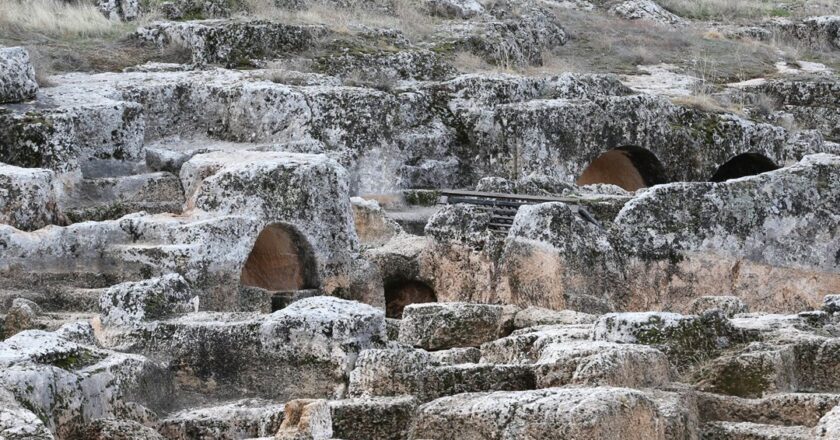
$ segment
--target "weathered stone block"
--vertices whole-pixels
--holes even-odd
[[[655,403],[641,392],[620,388],[553,388],[531,391],[480,393],[470,393],[441,398],[420,407],[412,429],[412,438],[456,438],[465,440],[539,438],[562,438],[570,440],[598,439],[611,440],[665,440],[664,422],[658,412]]]
[[[53,187],[55,175],[51,170],[32,168],[21,168],[0,163],[0,223],[5,223],[22,230],[29,231],[41,228],[56,221],[61,219],[57,206],[57,200]]]
[[[110,287],[100,296],[100,304],[102,324],[116,326],[137,324],[142,321],[150,321],[164,319],[180,313],[185,313],[198,310],[198,298],[192,298],[190,287],[186,281],[178,274],[169,274],[162,277],[138,282],[129,282]]]
[[[499,338],[504,323],[502,314],[504,309],[500,306],[491,305],[460,303],[429,303],[409,305],[405,308],[400,328],[400,342],[429,350],[437,350],[458,347],[476,347],[485,342]]]
[[[399,397],[372,397],[338,400],[328,402],[331,414],[333,435],[337,438],[350,439],[381,439],[396,440],[407,439],[414,413],[418,403],[415,398],[408,396]]]
[[[30,60],[28,53],[24,48],[18,47],[11,47],[9,48],[0,48],[0,104],[7,103],[14,103],[29,100],[34,98],[38,90],[38,85],[35,78],[35,72]]]

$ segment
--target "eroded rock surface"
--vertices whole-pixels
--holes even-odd
[[[11,40],[26,47],[0,50],[0,439],[388,439],[833,439],[840,436],[840,108],[836,65],[838,17],[805,17],[816,5],[736,4],[789,18],[711,22],[677,14],[709,7],[649,1],[462,0],[380,1],[101,0],[95,7],[73,2],[48,7],[85,13],[89,21],[62,16],[61,28],[18,43],[32,23],[15,24]],[[706,60],[706,49],[739,59],[734,67]],[[89,59],[86,45],[104,44],[109,49]],[[47,74],[68,65],[91,72]]]

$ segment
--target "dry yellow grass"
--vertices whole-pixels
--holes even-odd
[[[16,34],[33,33],[55,38],[98,37],[112,35],[124,32],[126,28],[125,24],[107,19],[94,5],[82,2],[78,3],[67,2],[60,0],[1,0],[0,5],[0,32],[6,36]]]
[[[840,8],[840,2],[836,0],[660,0],[660,4],[667,9],[682,17],[703,20],[711,20],[730,21],[742,19],[752,20],[769,17],[801,17],[815,15],[835,14]]]
[[[296,24],[322,24],[337,32],[344,33],[351,33],[351,27],[366,26],[374,28],[391,28],[399,30],[406,34],[409,38],[418,39],[435,32],[441,20],[424,13],[420,8],[419,3],[409,0],[397,0],[393,2],[393,7],[388,11],[379,11],[363,7],[341,7],[325,2],[314,2],[305,9],[297,10],[290,10],[277,7],[273,0],[246,0],[247,16],[256,18],[281,21]]]

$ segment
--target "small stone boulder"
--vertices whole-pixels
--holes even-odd
[[[395,236],[401,233],[402,229],[398,223],[387,216],[385,212],[376,200],[367,200],[360,197],[353,197],[350,199],[352,206],[356,232],[362,245],[371,247],[382,246]]]
[[[429,350],[438,350],[459,347],[476,347],[484,343],[500,337],[505,323],[502,306],[482,304],[456,303],[427,303],[409,305],[404,310],[403,317],[400,328],[399,341],[403,343]]]
[[[190,300],[190,287],[180,274],[169,274],[161,277],[137,282],[128,282],[110,287],[100,296],[100,304],[102,323],[106,325],[122,326],[134,324],[147,320],[160,320],[178,314],[197,310],[197,300]]]
[[[112,20],[130,21],[136,19],[140,13],[140,0],[98,0],[98,7],[101,13]]]
[[[21,298],[17,298],[12,301],[12,304],[7,313],[3,327],[5,338],[9,338],[22,331],[37,328],[36,320],[41,311],[40,307],[35,303],[29,300]]]
[[[28,52],[24,48],[18,47],[11,47],[9,48],[0,48],[0,104],[26,101],[34,98],[38,90],[38,85],[35,78],[35,72],[30,60]]]
[[[834,294],[830,295],[826,295],[824,298],[823,310],[828,313],[835,313],[840,312],[840,294]]]

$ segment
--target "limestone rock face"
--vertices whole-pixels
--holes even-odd
[[[230,22],[222,20],[203,20],[195,22],[155,22],[138,29],[136,36],[140,41],[154,44],[163,47],[171,45],[178,45],[190,49],[192,56],[192,62],[197,65],[203,65],[209,63],[219,63],[233,66],[244,60],[276,54],[300,52],[314,45],[315,39],[327,33],[326,27],[312,26],[290,25],[275,22],[257,21]]]
[[[130,21],[136,19],[140,13],[140,0],[98,0],[98,8],[105,16],[112,20],[117,20]]]
[[[625,256],[625,273],[634,292],[634,299],[623,307],[633,310],[647,310],[654,303],[674,310],[684,310],[696,296],[727,294],[738,296],[754,311],[806,311],[820,306],[823,296],[838,289],[837,265],[834,256],[840,248],[837,231],[838,223],[830,206],[837,203],[836,169],[838,163],[835,156],[820,154],[807,157],[795,165],[772,172],[721,183],[683,183],[660,185],[642,193],[626,204],[617,217],[612,232],[612,242]],[[669,199],[668,208],[658,209],[656,200]],[[689,277],[692,281],[688,292],[681,287]],[[729,279],[723,291],[716,280]],[[663,271],[671,274],[666,278],[656,276]]]
[[[520,207],[507,238],[501,260],[509,280],[510,296],[522,303],[558,309],[567,308],[590,312],[602,312],[612,310],[612,299],[602,293],[617,291],[622,279],[620,258],[603,229],[596,225],[583,219],[561,201]],[[581,282],[584,278],[591,282]]]
[[[60,215],[57,208],[57,201],[53,187],[55,175],[52,171],[43,169],[21,168],[15,166],[0,164],[0,223],[5,223],[22,230],[29,231],[41,228],[60,219]]]
[[[542,356],[544,351],[554,344],[567,344],[591,339],[592,325],[558,325],[556,326],[541,326],[517,330],[509,336],[486,343],[481,346],[481,363],[526,364],[533,364]]]
[[[150,410],[164,409],[170,404],[171,382],[162,368],[142,356],[113,352],[69,341],[58,334],[35,330],[20,332],[0,344],[0,387],[12,391],[19,402],[34,412],[45,421],[47,428],[59,438],[64,438],[95,419],[118,417],[143,421],[148,419]]]
[[[187,197],[187,207],[202,211],[204,216],[234,215],[251,217],[258,226],[280,228],[298,242],[298,254],[303,278],[301,287],[322,289],[328,293],[341,290],[344,297],[375,303],[383,301],[382,285],[377,286],[370,272],[373,268],[357,260],[359,248],[348,191],[346,172],[338,163],[322,155],[268,152],[229,153],[218,152],[195,156],[181,168],[181,178]],[[241,270],[251,249],[241,249],[242,254],[227,254],[224,259],[238,258],[240,262],[236,265]],[[239,273],[234,271],[227,276],[239,278]],[[266,285],[267,290],[284,290]],[[255,237],[252,246],[256,246],[260,237]]]
[[[749,256],[754,261],[783,266],[813,267],[827,271],[836,271],[840,264],[831,257],[840,251],[840,225],[834,218],[833,206],[840,202],[840,159],[830,155],[811,155],[792,167],[748,178],[721,183],[680,183],[657,186],[629,202],[615,220],[629,251],[641,256],[658,257],[676,251],[707,251],[739,257]],[[819,247],[802,246],[806,241]]]
[[[825,16],[809,17],[797,22],[786,19],[777,19],[771,20],[768,24],[770,28],[779,32],[786,36],[791,37],[811,47],[818,48],[840,48],[840,16]]]
[[[362,81],[368,81],[372,86],[387,87],[387,81],[410,80],[443,80],[455,76],[456,70],[433,51],[422,49],[420,50],[405,50],[394,53],[352,54],[342,53],[338,55],[328,56],[316,60],[316,68],[319,72],[334,76],[350,78],[358,78]]]
[[[675,363],[683,363],[697,357],[706,356],[716,351],[748,340],[749,336],[735,327],[717,310],[698,316],[686,316],[673,313],[655,312],[623,313],[612,313],[602,316],[595,325],[592,337],[596,340],[624,343],[648,344],[661,347]]]
[[[585,324],[594,323],[597,318],[595,316],[570,310],[564,310],[558,311],[537,307],[528,307],[515,314],[514,325],[515,329],[520,329],[537,326],[548,325],[556,325],[561,324],[565,325],[574,324]]]
[[[640,388],[663,385],[669,380],[671,367],[665,353],[650,347],[635,345],[605,343],[596,341],[577,341],[570,343],[554,343],[543,348],[541,355],[535,364],[538,387],[544,388],[574,384],[593,386],[622,386]]]
[[[35,79],[35,74],[34,69],[30,61],[28,53],[24,48],[18,47],[12,47],[8,48],[0,48],[0,104],[26,101],[34,98],[38,90],[38,85]]]
[[[211,393],[216,396],[242,395],[280,400],[298,398],[326,398],[340,395],[360,351],[383,346],[385,339],[384,312],[364,304],[325,296],[317,296],[296,301],[285,308],[268,315],[246,313],[238,314],[200,313],[163,321],[147,323],[116,339],[113,343],[166,360],[175,368],[182,380],[179,385],[189,390]]]
[[[158,430],[169,440],[188,440],[196,436],[230,438],[266,437],[275,434],[279,429],[284,417],[284,405],[260,399],[243,399],[217,406],[184,410],[170,415],[158,423]]]
[[[686,21],[665,9],[653,1],[649,0],[629,0],[615,4],[609,8],[609,12],[625,19],[637,20],[638,19],[650,21],[666,25],[685,25]]]
[[[18,110],[0,109],[0,155],[7,164],[28,168],[46,168],[74,178],[78,172],[93,174],[112,172],[121,168],[131,170],[131,162],[138,162],[144,158],[143,143],[145,122],[143,118],[142,107],[137,103],[114,100],[96,93],[92,94],[77,89],[78,95],[72,98],[71,102],[62,105],[41,107],[33,106]]]
[[[84,438],[92,440],[166,440],[158,432],[151,428],[134,421],[126,420],[98,419],[89,424],[81,431]]]
[[[412,429],[412,438],[444,438],[451,436],[467,440],[491,438],[507,439],[538,438],[551,438],[561,431],[566,439],[665,439],[664,424],[653,401],[640,392],[621,388],[551,388],[532,391],[481,393],[470,393],[438,399],[420,407],[418,416]]]
[[[408,305],[404,310],[399,335],[400,342],[429,350],[437,350],[458,347],[474,347],[491,340],[497,339],[504,330],[504,323],[501,306],[463,303],[429,303]]]
[[[288,402],[285,406],[285,411],[283,422],[274,438],[278,440],[327,440],[333,437],[330,409],[326,400],[299,399]]]
[[[456,241],[463,242],[476,247],[481,247],[488,238],[488,228],[490,221],[490,215],[471,205],[449,205],[436,212],[429,220],[425,229],[425,234],[434,238],[439,241]]]
[[[689,305],[689,313],[698,315],[709,310],[720,310],[726,317],[730,318],[737,314],[750,312],[748,308],[744,302],[740,298],[732,296],[703,296],[692,301]]]
[[[827,311],[826,312],[834,314],[835,313],[840,312],[840,295],[826,295],[824,298],[823,310]]]
[[[52,440],[55,438],[37,415],[19,403],[11,392],[0,387],[0,437],[9,440]]]
[[[834,438],[840,435],[840,405],[833,407],[833,409],[820,419],[816,427],[814,428],[813,433],[817,438],[826,439]]]
[[[422,350],[414,350],[406,348],[396,349],[373,349],[363,351],[357,359],[355,369],[350,373],[349,390],[350,396],[384,396],[402,394],[411,394],[422,387],[423,373],[431,364],[432,360],[428,353]]]
[[[447,38],[457,47],[470,52],[494,64],[514,66],[537,65],[543,63],[542,52],[548,48],[565,44],[567,36],[557,19],[551,13],[539,8],[530,7],[516,18],[504,13],[496,14],[495,20],[485,21],[456,23],[448,27]]]
[[[333,435],[337,438],[356,439],[406,439],[417,405],[416,399],[409,396],[402,396],[398,397],[386,397],[346,399],[329,402],[332,422]]]
[[[143,321],[162,320],[179,313],[187,313],[198,309],[197,298],[190,303],[191,295],[188,283],[179,274],[170,274],[162,277],[138,282],[129,282],[110,287],[100,296],[100,304],[102,323],[106,325],[130,325]]]

